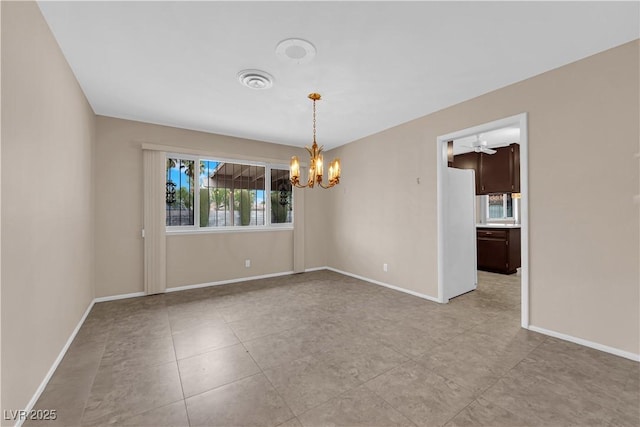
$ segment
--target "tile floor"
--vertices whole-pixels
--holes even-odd
[[[154,296],[96,304],[37,404],[36,409],[57,409],[58,419],[51,425],[194,426],[453,426],[476,425],[492,426],[573,425],[639,426],[639,363],[520,329],[519,324],[519,278],[479,272],[479,289],[441,305],[328,271],[303,274]],[[43,421],[24,425],[46,425]]]

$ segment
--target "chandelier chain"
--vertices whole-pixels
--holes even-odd
[[[316,140],[316,101],[314,98],[313,103],[313,141],[315,144]]]

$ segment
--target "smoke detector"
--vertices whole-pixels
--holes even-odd
[[[314,58],[316,54],[316,50],[312,43],[305,40],[296,38],[292,38],[281,41],[276,47],[276,54],[278,58],[285,62],[297,64],[305,64],[311,62]]]
[[[249,88],[258,90],[271,88],[273,85],[273,77],[268,73],[264,71],[253,69],[249,69],[238,72],[238,79],[241,84]]]

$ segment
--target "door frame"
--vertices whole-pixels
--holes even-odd
[[[445,188],[447,188],[447,178],[446,169],[448,162],[447,142],[453,140],[506,127],[516,126],[520,128],[520,182],[521,192],[520,207],[521,229],[521,326],[528,329],[530,308],[529,301],[529,226],[528,173],[528,117],[526,112],[468,128],[437,137],[436,141],[437,147],[437,208],[438,272],[438,301],[443,304],[448,302],[444,297],[444,246],[446,237],[444,228],[445,210],[448,201],[448,197]]]

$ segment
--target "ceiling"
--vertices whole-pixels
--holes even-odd
[[[39,6],[96,114],[298,146],[311,145],[312,126],[310,92],[320,92],[324,98],[317,105],[318,143],[333,148],[638,38],[640,34],[640,3],[636,2],[189,2],[40,2]],[[275,55],[278,42],[293,37],[309,40],[318,52],[308,64],[286,63]],[[274,77],[273,88],[260,90],[245,88],[237,79],[238,72],[247,68],[264,70]]]
[[[474,151],[474,143],[481,141],[486,141],[486,146],[489,148],[494,148],[503,147],[511,144],[512,143],[520,143],[520,127],[506,127],[453,140],[453,154],[455,155]]]

